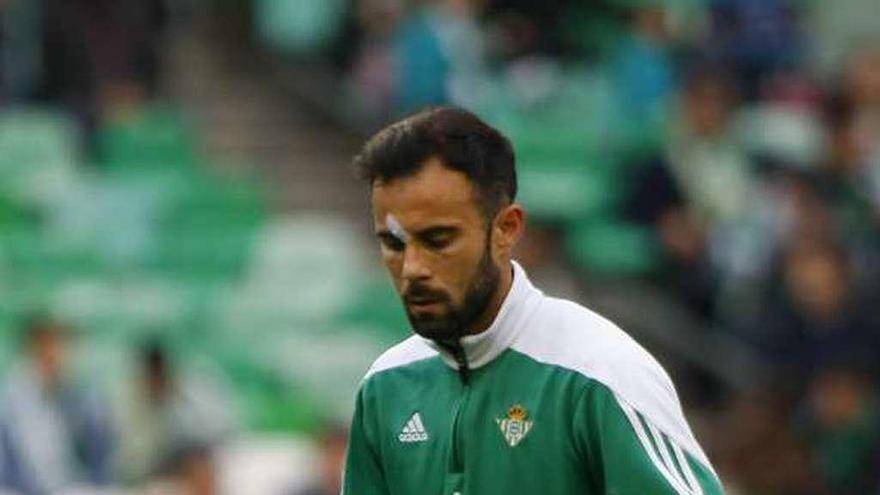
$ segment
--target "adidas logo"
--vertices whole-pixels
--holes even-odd
[[[411,417],[398,436],[399,441],[405,443],[424,442],[428,440],[429,438],[428,432],[426,431],[421,419],[420,413],[416,412]]]

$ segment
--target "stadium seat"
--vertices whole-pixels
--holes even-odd
[[[579,170],[569,167],[548,167],[544,168],[523,168],[520,173],[521,188],[519,195],[520,201],[527,207],[530,214],[538,221],[558,222],[559,221],[568,222],[586,218],[593,218],[606,212],[613,201],[613,189],[601,172],[593,172],[586,168]]]
[[[255,5],[255,15],[256,29],[265,44],[274,49],[301,55],[311,55],[324,48],[335,39],[344,19],[347,2],[343,0],[299,0],[295,2],[283,0],[256,0]]]
[[[178,110],[166,106],[155,104],[147,107],[123,120],[104,124],[98,131],[95,139],[97,164],[105,170],[130,169],[162,170],[166,169],[187,171],[195,169],[199,160],[199,144],[194,123]]]
[[[26,208],[40,208],[61,191],[75,172],[75,166],[80,156],[79,135],[71,118],[65,113],[45,109],[28,107],[14,108],[0,110],[0,195],[16,205]]]
[[[567,233],[566,246],[571,259],[583,270],[590,275],[608,276],[636,277],[646,275],[656,268],[658,263],[657,242],[652,231],[646,228],[612,221],[599,222],[574,225]]]

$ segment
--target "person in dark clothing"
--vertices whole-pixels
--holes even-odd
[[[849,258],[846,252],[828,240],[803,237],[794,241],[786,251],[783,258],[778,293],[767,298],[763,315],[750,334],[750,340],[766,359],[793,383],[803,383],[830,363],[835,363],[848,356],[863,356],[864,360],[877,362],[880,358],[880,329],[877,318],[870,309],[874,305],[865,303],[865,298],[854,282]]]
[[[161,37],[168,20],[168,13],[164,0],[45,0],[43,53],[45,57],[43,83],[41,98],[51,103],[64,105],[80,117],[88,135],[96,128],[110,99],[119,92],[120,85],[153,97],[159,90]]]
[[[93,390],[72,385],[66,364],[68,345],[67,331],[61,324],[39,317],[27,325],[23,357],[15,365],[0,388],[0,490],[8,488],[25,495],[41,495],[75,487],[106,485],[110,480],[110,468],[113,449],[113,430],[107,405],[96,398]]]
[[[320,450],[321,462],[320,477],[314,484],[303,490],[291,493],[293,495],[335,495],[340,494],[345,456],[348,439],[348,428],[336,425],[331,425],[324,428],[318,439],[318,446]]]

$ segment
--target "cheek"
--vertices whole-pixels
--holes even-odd
[[[391,267],[394,263],[399,264],[400,254],[394,251],[383,246],[384,247],[380,247],[381,257],[383,262],[386,266]]]
[[[437,273],[443,273],[443,282],[456,304],[461,304],[474,279],[478,276],[479,265],[482,258],[482,249],[468,249],[457,252],[449,252],[442,256],[438,256],[436,260]]]
[[[402,269],[402,262],[403,258],[401,254],[385,248],[382,248],[381,257],[383,263],[389,271],[396,283],[400,276]]]

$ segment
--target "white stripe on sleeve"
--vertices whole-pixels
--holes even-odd
[[[643,448],[658,471],[675,490],[679,495],[693,495],[689,489],[679,481],[678,477],[672,474],[658,457],[644,428],[635,410],[625,402],[618,398],[618,403],[634,429],[639,440]]]

